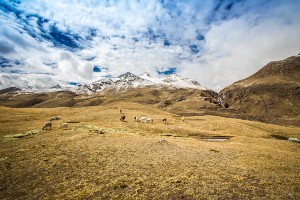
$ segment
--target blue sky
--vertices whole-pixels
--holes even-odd
[[[134,1],[62,0],[58,1],[36,0],[0,0],[0,66],[1,73],[0,88],[17,85],[20,78],[22,84],[42,87],[50,84],[74,82],[91,82],[106,76],[117,76],[128,71],[139,74],[147,72],[154,76],[161,76],[165,74],[175,73],[193,79],[210,88],[218,90],[238,80],[249,76],[270,61],[282,59],[300,53],[300,1],[294,0],[171,0]]]

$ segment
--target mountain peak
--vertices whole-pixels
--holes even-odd
[[[164,81],[169,82],[175,82],[179,80],[188,80],[188,79],[176,74],[171,74],[169,75],[165,76],[161,79]]]
[[[137,76],[130,72],[126,72],[126,73],[120,75],[118,78],[123,79],[125,79],[129,77],[137,77]]]
[[[109,79],[111,78],[102,79],[98,81],[92,83],[90,87],[91,91],[106,91],[112,89],[118,92],[123,92],[130,88],[140,88],[148,86],[160,88],[161,87],[178,88],[190,88],[204,90],[208,89],[204,87],[197,82],[187,78],[181,76],[176,74],[168,75],[162,78],[152,77],[149,73],[145,72],[138,76],[130,72],[125,72],[127,73],[122,74],[116,78]]]
[[[52,89],[61,89],[63,87],[59,84],[57,84],[51,87],[49,88]]]
[[[145,72],[140,75],[138,76],[143,77],[151,77],[151,75],[149,73]]]
[[[100,77],[100,79],[91,83],[75,83],[76,87],[72,88],[65,85],[62,85],[57,82],[51,83],[52,87],[46,86],[46,88],[40,88],[30,87],[28,83],[24,84],[24,90],[28,91],[32,91],[36,92],[42,90],[49,89],[49,91],[66,90],[70,90],[75,91],[79,93],[90,94],[97,92],[104,92],[108,91],[123,92],[130,88],[140,88],[147,87],[156,88],[167,87],[172,89],[183,88],[190,88],[194,89],[205,90],[206,88],[202,86],[195,81],[180,76],[175,74],[170,75],[160,78],[153,76],[146,72],[138,76],[130,72],[127,72],[117,77],[105,76],[107,77]]]
[[[208,88],[204,87],[196,81],[192,80],[188,78],[186,78],[176,74],[170,74],[172,75],[168,75],[162,78],[162,80],[164,83],[173,86],[171,85],[175,85],[175,87],[184,88],[193,88],[198,89],[205,90]]]

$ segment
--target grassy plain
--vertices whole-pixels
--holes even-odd
[[[0,107],[0,199],[7,199],[300,199],[300,144],[276,139],[270,135],[300,138],[300,128],[274,125],[257,122],[213,116],[188,116],[183,123],[180,116],[153,107],[130,102],[121,101],[108,104],[103,106],[46,108],[14,108]],[[132,115],[140,116],[149,116],[154,118],[154,124],[133,122]],[[200,139],[208,136],[232,136],[227,142],[211,142]],[[52,130],[41,130],[42,124],[54,116],[59,116],[62,120],[54,121]],[[70,129],[64,130],[58,128],[60,121],[69,122]],[[120,121],[119,108],[122,108],[126,118],[124,123]],[[166,125],[160,121],[164,117],[168,118]]]

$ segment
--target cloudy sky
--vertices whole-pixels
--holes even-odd
[[[19,84],[30,85],[37,87],[51,86],[56,83],[85,82],[91,82],[106,76],[117,76],[128,71],[138,75],[146,71],[154,76],[162,76],[166,74],[175,73],[198,81],[203,85],[215,90],[219,90],[228,85],[253,73],[272,60],[279,60],[300,53],[300,0],[156,0],[119,0],[59,0],[55,1],[43,0],[0,0],[0,88],[15,86]]]

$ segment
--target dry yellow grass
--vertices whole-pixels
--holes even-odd
[[[300,144],[275,139],[269,135],[275,134],[290,137],[300,137],[300,127],[286,127],[242,120],[210,116],[186,117],[183,123],[180,117],[152,107],[129,102],[119,102],[95,107],[69,108],[35,108],[23,109],[0,107],[0,199],[7,199],[300,199]],[[13,135],[41,128],[44,122],[54,116],[60,116],[62,121],[77,122],[81,123],[69,123],[70,129],[66,130],[58,129],[60,121],[53,121],[53,131],[42,130],[37,133],[20,138],[12,138]],[[208,142],[200,139],[200,136],[233,136],[230,140],[223,142]],[[155,117],[154,124],[138,123],[133,123],[132,115]],[[126,118],[124,123],[119,120],[120,114],[118,108],[122,108]],[[168,120],[167,124],[163,124],[160,120],[166,116]],[[105,134],[98,134],[97,130],[102,130]],[[173,135],[168,137],[163,135]]]

